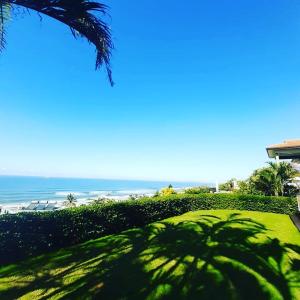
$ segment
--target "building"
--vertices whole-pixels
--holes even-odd
[[[281,159],[291,159],[294,164],[295,162],[295,168],[297,169],[299,168],[300,158],[300,140],[287,140],[280,144],[277,144],[271,145],[267,147],[266,148],[268,155],[270,158],[274,158],[278,161]],[[298,208],[300,212],[300,195],[297,196],[298,204]]]
[[[300,140],[287,140],[280,144],[276,144],[268,146],[266,149],[269,157],[271,158],[284,159],[288,159],[299,160],[300,158]]]

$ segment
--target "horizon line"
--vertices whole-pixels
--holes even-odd
[[[210,184],[214,184],[215,181],[211,181],[185,180],[180,180],[160,179],[146,179],[126,178],[113,178],[93,177],[88,177],[68,176],[56,176],[52,175],[48,176],[44,175],[34,175],[14,174],[0,174],[0,177],[28,177],[43,178],[48,179],[46,178],[53,179],[77,179],[98,180],[108,180],[129,181],[138,181],[163,182],[168,183],[169,181],[170,185],[172,182],[183,183],[189,183]]]

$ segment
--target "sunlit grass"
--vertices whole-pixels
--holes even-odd
[[[283,249],[275,239],[281,242],[300,246],[300,234],[287,215],[244,211],[215,210],[191,212],[150,225],[142,229],[134,229],[88,242],[69,248],[28,260],[20,264],[5,266],[0,269],[0,299],[136,299],[184,299],[194,297],[204,299],[258,299],[263,296],[263,299],[289,299],[300,297],[296,294],[297,286],[293,287],[291,295],[291,287],[299,282],[299,273],[292,271],[292,264],[289,258],[298,259],[297,248],[288,249],[288,255],[281,256]],[[230,217],[234,212],[241,215]],[[294,276],[291,281],[288,276]]]
[[[268,237],[277,238],[283,242],[290,243],[294,243],[300,245],[300,234],[297,228],[293,224],[289,216],[288,215],[272,213],[266,213],[251,211],[243,211],[221,210],[200,210],[195,212],[190,212],[177,217],[168,219],[173,222],[179,222],[187,219],[191,220],[195,220],[199,219],[202,215],[213,214],[222,218],[227,217],[230,213],[234,212],[241,213],[243,217],[247,217],[252,219],[265,225],[268,230],[267,235]],[[265,237],[266,235],[261,236]]]

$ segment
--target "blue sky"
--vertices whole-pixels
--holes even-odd
[[[111,88],[103,71],[94,72],[94,49],[82,40],[74,40],[68,28],[45,17],[41,23],[38,16],[33,13],[29,16],[19,17],[9,24],[6,50],[0,57],[0,174],[86,177],[208,181],[221,180],[232,177],[245,178],[256,168],[262,166],[268,159],[265,150],[266,145],[300,137],[300,5],[298,1],[233,0],[199,1],[115,1],[105,1],[110,6],[111,22],[115,47],[112,63],[115,86]]]

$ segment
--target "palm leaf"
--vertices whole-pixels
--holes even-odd
[[[0,0],[0,52],[5,48],[6,42],[6,38],[5,24],[9,18],[10,6],[6,1],[3,1],[3,2]]]
[[[18,6],[38,12],[39,14],[43,14],[55,19],[70,27],[72,33],[75,38],[79,37],[87,39],[87,41],[96,47],[96,61],[95,68],[98,69],[102,66],[105,66],[111,86],[113,83],[110,63],[111,53],[113,45],[109,26],[100,18],[107,15],[107,6],[98,2],[86,0],[0,0],[0,35],[0,48],[5,46],[5,29],[4,31],[5,14],[4,10],[11,6]]]

